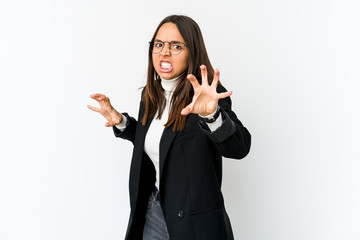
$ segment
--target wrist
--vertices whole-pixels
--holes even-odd
[[[119,114],[119,124],[123,122],[123,118],[122,114]]]
[[[218,108],[218,104],[214,109],[208,112],[206,112],[198,113],[199,116],[203,118],[209,118],[213,116],[216,112]]]
[[[209,114],[205,115],[199,114],[200,119],[204,121],[204,122],[211,123],[215,121],[219,117],[220,113],[220,108],[221,107],[217,106],[216,110],[213,112]]]
[[[111,114],[113,121],[114,119],[116,123],[117,121],[117,124],[120,124],[123,120],[123,116],[113,108]]]

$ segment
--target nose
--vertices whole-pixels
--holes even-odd
[[[170,55],[170,43],[164,43],[164,46],[162,51],[161,52],[162,55]],[[167,44],[169,45],[166,45]]]

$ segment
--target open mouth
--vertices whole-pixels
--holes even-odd
[[[172,69],[172,64],[170,62],[166,61],[160,61],[160,70],[163,72],[170,72]]]

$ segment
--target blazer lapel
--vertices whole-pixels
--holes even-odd
[[[136,201],[137,201],[139,185],[140,181],[143,156],[145,137],[153,118],[149,118],[145,126],[141,126],[141,122],[138,122],[138,126],[136,132],[136,136],[135,140],[132,160],[131,164],[130,177],[131,180],[129,184],[131,192],[130,196],[131,200],[130,202],[132,205],[132,209],[134,209]]]
[[[163,169],[166,159],[166,157],[168,153],[174,139],[178,132],[176,130],[174,133],[173,128],[173,124],[167,128],[164,129],[160,142],[160,150],[159,154],[160,168],[160,181],[162,175]]]
[[[142,148],[142,150],[144,149],[144,145],[146,134],[153,119],[152,117],[146,122],[145,126],[142,126],[141,122],[140,125],[142,127],[137,128],[136,137],[139,142],[137,142],[137,145]]]

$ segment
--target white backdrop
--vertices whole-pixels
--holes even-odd
[[[193,18],[201,27],[213,66],[220,69],[221,81],[229,90],[233,90],[233,108],[253,136],[251,154],[241,161],[224,159],[223,192],[236,239],[257,240],[272,239],[277,240],[360,239],[360,165],[359,142],[360,62],[359,3],[355,0],[296,0],[187,1],[140,1],[48,0],[18,1],[0,0],[0,79],[1,83],[0,154],[0,240],[76,240],[123,239],[129,214],[128,176],[132,147],[130,143],[113,137],[112,130],[104,127],[105,119],[85,108],[87,104],[95,104],[89,97],[90,93],[100,92],[108,95],[117,109],[137,116],[140,93],[138,88],[145,85],[148,43],[158,23],[166,16],[172,14],[184,14]]]

